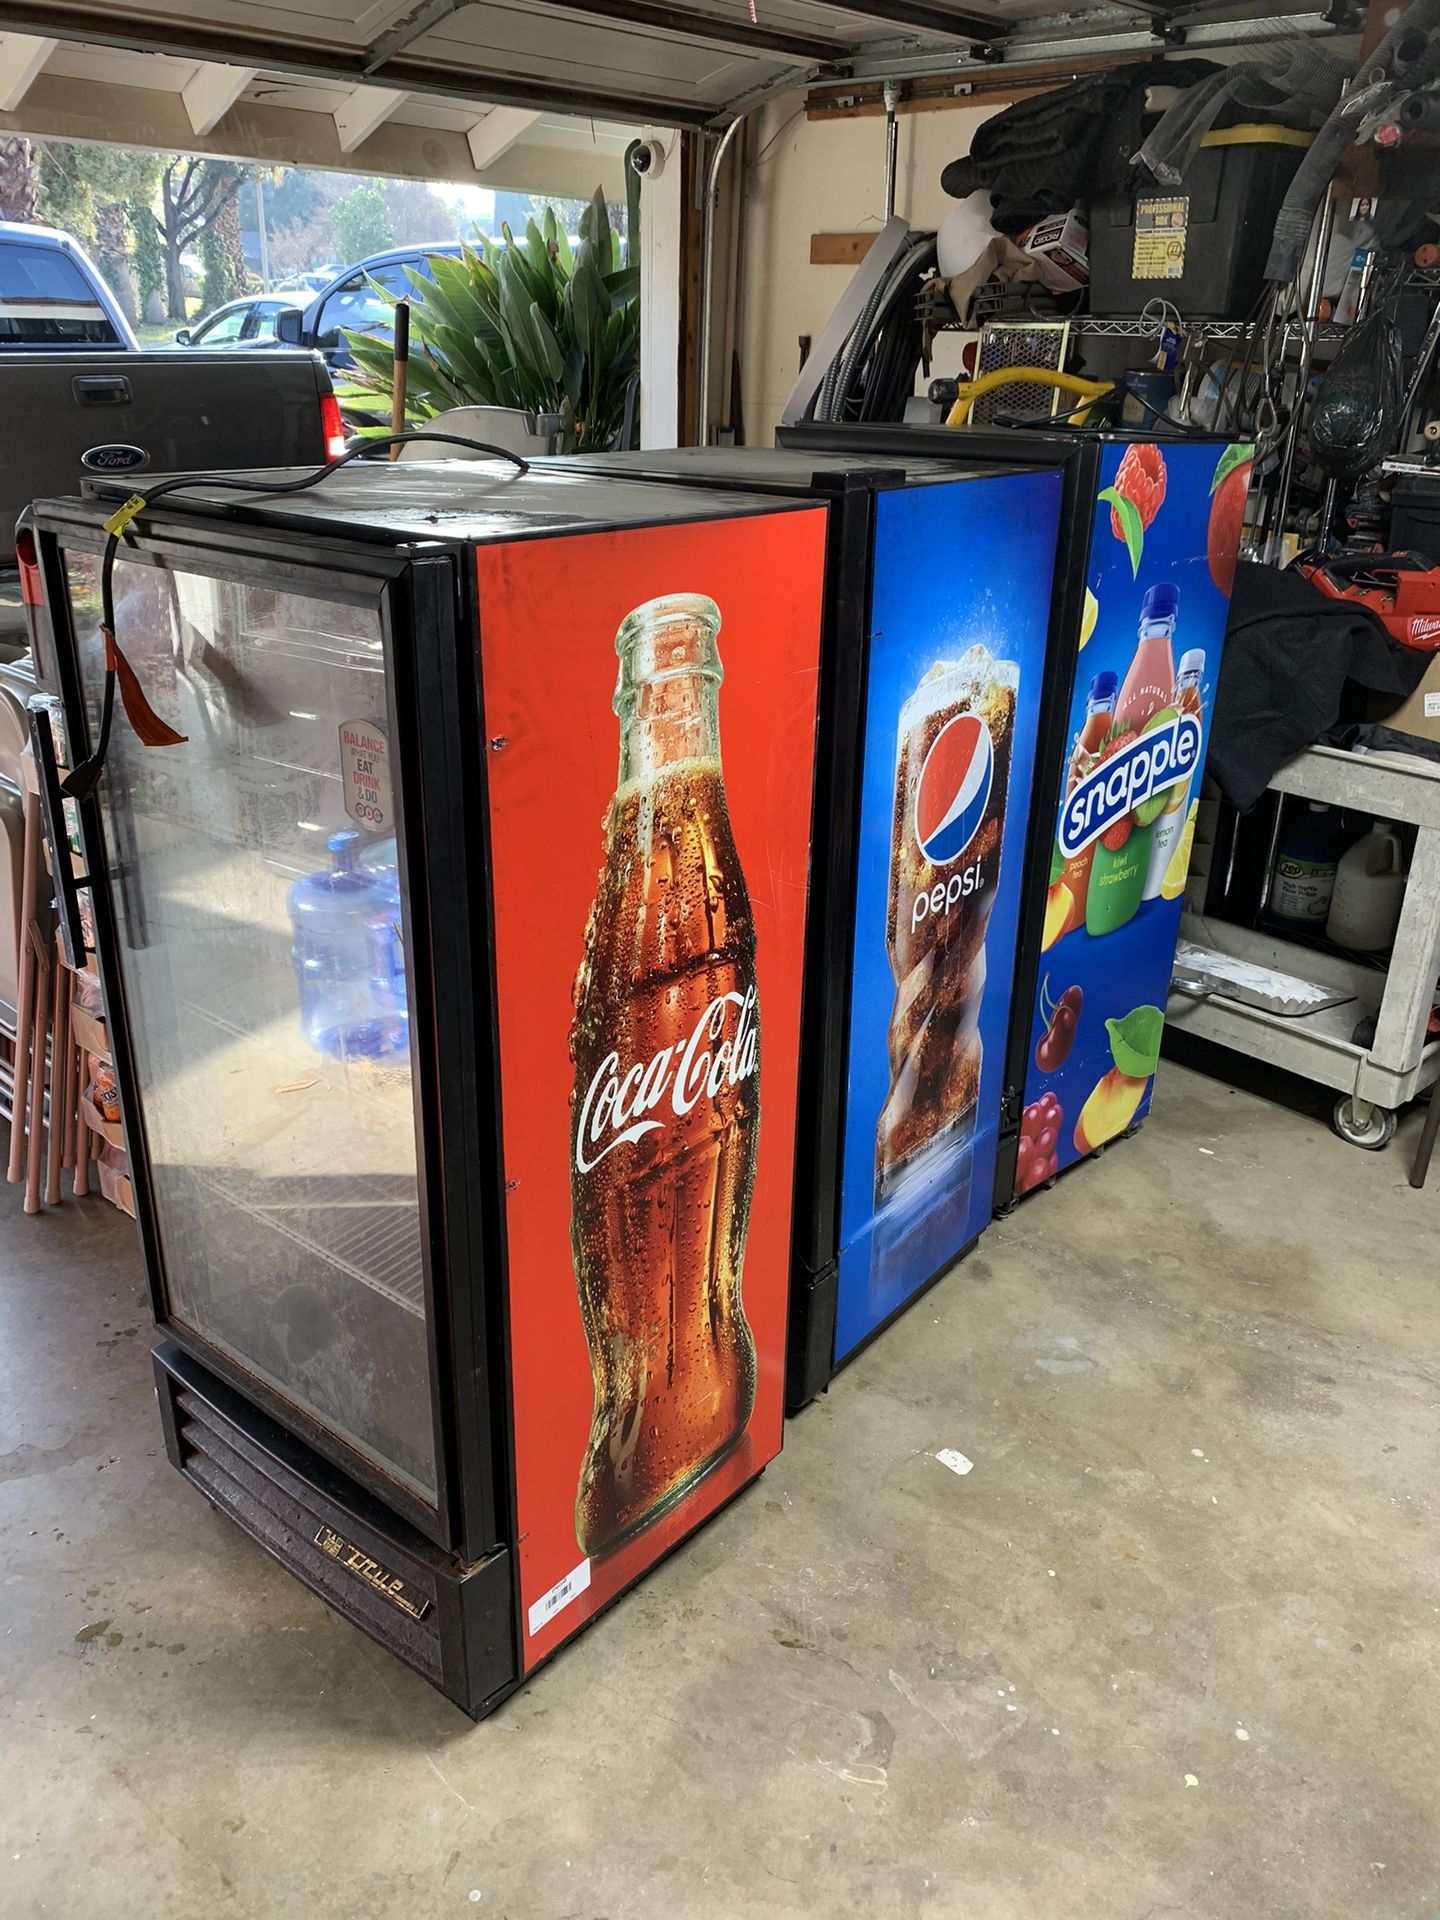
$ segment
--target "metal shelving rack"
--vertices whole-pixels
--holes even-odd
[[[1418,757],[1363,755],[1317,745],[1292,758],[1270,781],[1270,790],[1413,825],[1418,830],[1404,904],[1388,968],[1322,951],[1277,935],[1185,913],[1180,937],[1347,992],[1346,1001],[1303,1016],[1285,1015],[1215,994],[1199,998],[1177,992],[1171,994],[1166,1018],[1175,1030],[1215,1042],[1337,1090],[1335,1130],[1356,1145],[1383,1146],[1394,1131],[1394,1110],[1440,1079],[1440,1039],[1426,1038],[1440,964],[1440,768]],[[1368,1013],[1375,1015],[1375,1035],[1367,1047],[1352,1039],[1357,1025]]]

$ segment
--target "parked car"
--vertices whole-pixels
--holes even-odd
[[[355,364],[344,338],[344,331],[379,332],[389,329],[391,309],[370,283],[374,282],[399,298],[411,291],[407,267],[430,277],[426,258],[436,254],[459,258],[462,247],[457,240],[426,246],[412,246],[379,252],[345,269],[320,292],[301,315],[283,315],[277,324],[277,337],[282,343],[320,350],[331,367],[348,368]]]
[[[280,315],[297,304],[293,296],[260,295],[238,299],[221,306],[192,326],[179,329],[175,335],[176,345],[182,347],[255,347],[277,345],[276,327]]]
[[[289,276],[275,283],[271,290],[276,293],[303,294],[307,300],[315,294],[324,290],[334,276],[335,267],[329,266],[322,270],[307,270]]]
[[[139,351],[136,337],[105,282],[81,246],[70,235],[50,228],[0,221],[0,352],[96,349]]]

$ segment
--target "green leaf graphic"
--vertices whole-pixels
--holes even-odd
[[[1144,530],[1138,507],[1129,497],[1112,487],[1104,490],[1098,496],[1099,500],[1112,506],[1119,520],[1132,567],[1132,577],[1137,577],[1143,550]]]
[[[1234,469],[1252,459],[1254,450],[1253,445],[1249,443],[1233,443],[1225,448],[1217,464],[1209,492],[1214,494]]]
[[[1050,885],[1055,884],[1061,877],[1065,871],[1066,861],[1061,853],[1057,840],[1052,851],[1052,860],[1050,872]]]
[[[1115,1063],[1121,1073],[1137,1079],[1148,1079],[1156,1070],[1164,1021],[1163,1011],[1154,1005],[1143,1005],[1134,1009],[1121,1020],[1110,1019],[1105,1022]]]

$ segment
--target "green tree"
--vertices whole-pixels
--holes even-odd
[[[0,136],[0,218],[25,223],[37,223],[39,186],[38,155],[31,141],[24,136]]]
[[[161,166],[159,155],[71,142],[47,141],[40,146],[39,203],[42,217],[73,235],[96,253],[99,266],[124,313],[133,321],[138,317],[140,304],[131,267],[132,207],[144,208],[153,200]]]
[[[244,170],[231,161],[201,159],[193,155],[176,155],[164,164],[160,179],[161,206],[158,223],[164,251],[166,296],[169,317],[183,322],[186,318],[182,256],[237,198]]]
[[[133,204],[126,210],[133,240],[132,257],[141,317],[148,318],[154,302],[160,300],[162,312],[165,286],[165,270],[163,249],[153,207]]]
[[[347,263],[360,260],[393,244],[394,229],[381,187],[374,181],[363,183],[335,203],[331,211],[334,234],[340,254]]]

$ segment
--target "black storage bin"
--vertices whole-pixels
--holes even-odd
[[[1417,552],[1440,566],[1440,470],[1432,476],[1407,475],[1395,477],[1391,495],[1392,505],[1389,544],[1391,552]]]
[[[1246,124],[1207,133],[1177,187],[1150,185],[1135,193],[1105,195],[1092,202],[1090,225],[1090,300],[1092,313],[1115,316],[1138,315],[1150,300],[1164,297],[1186,318],[1245,319],[1259,298],[1276,216],[1313,136],[1282,126]]]

